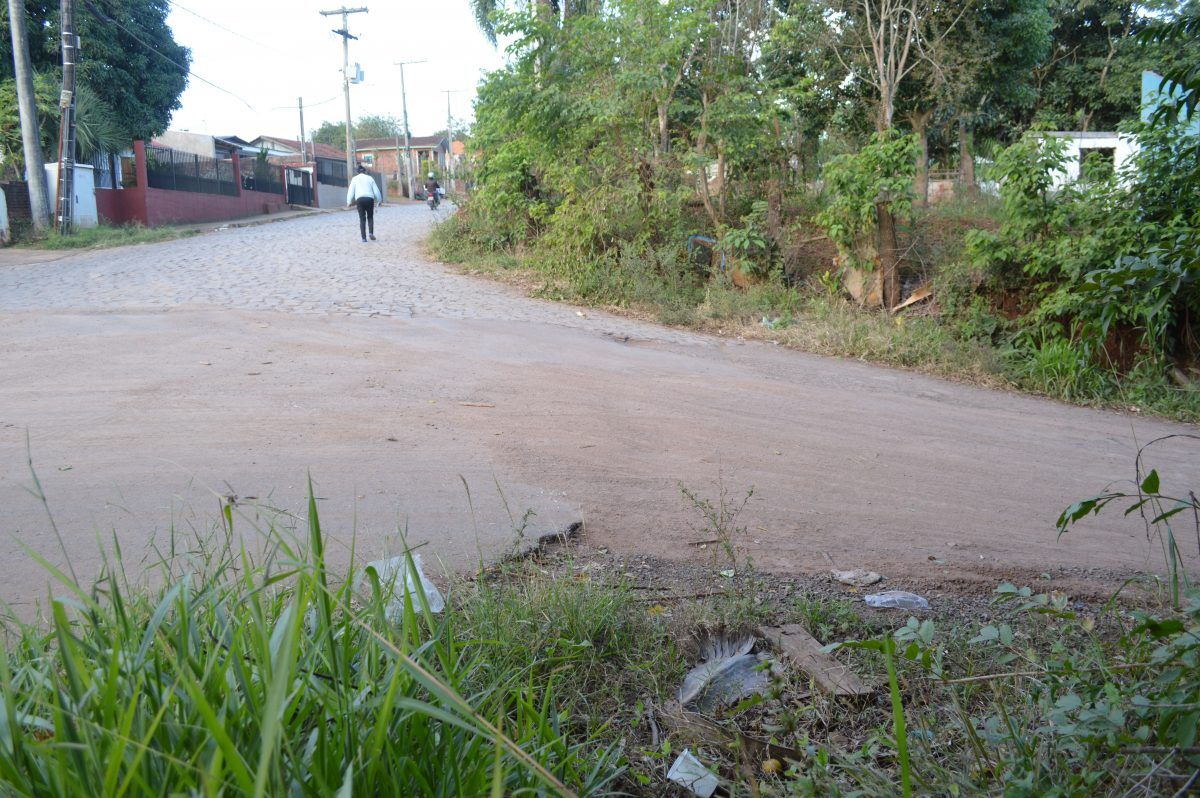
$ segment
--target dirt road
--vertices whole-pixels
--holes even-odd
[[[0,261],[0,560],[4,565],[0,599],[25,604],[45,595],[45,579],[16,543],[21,540],[56,562],[63,559],[41,503],[31,494],[30,455],[72,562],[81,575],[95,572],[97,539],[118,536],[130,560],[175,529],[210,525],[222,493],[236,494],[247,516],[302,517],[306,474],[311,472],[341,561],[353,536],[359,556],[376,557],[394,544],[398,528],[455,569],[495,555],[510,544],[528,509],[529,534],[583,518],[591,544],[691,560],[710,556],[688,543],[710,537],[680,486],[716,500],[720,481],[734,503],[753,485],[755,494],[736,524],[747,529],[738,541],[759,567],[775,571],[821,571],[828,561],[882,571],[895,582],[946,588],[1040,575],[1101,584],[1161,562],[1137,523],[1114,512],[1057,542],[1052,522],[1064,506],[1131,474],[1136,443],[1185,427],[959,385],[893,370],[672,330],[523,297],[502,286],[461,276],[422,257],[419,245],[432,216],[422,205],[380,209],[380,241],[362,245],[350,214],[323,215],[152,245],[78,254],[26,265],[10,250]],[[1154,458],[1168,485],[1197,485],[1196,448],[1173,443]]]

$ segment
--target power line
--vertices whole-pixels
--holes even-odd
[[[272,46],[260,42],[236,30],[229,28],[190,9],[173,0],[167,0],[170,5],[218,28],[245,40],[260,47],[282,55],[289,55],[294,57],[294,54],[287,53]]]
[[[318,107],[325,104],[332,102],[341,98],[342,94],[338,94],[319,102],[306,104],[306,108]],[[272,107],[271,110],[289,110],[293,108],[293,105],[287,105],[285,106],[280,106]]]
[[[121,23],[100,11],[88,0],[84,0],[87,7],[97,18],[110,23],[121,29],[135,41],[164,60],[182,70],[188,75],[216,89],[233,97],[243,103],[251,110],[257,112],[256,108],[243,98],[235,93],[197,74],[187,65],[179,63],[143,40]]]

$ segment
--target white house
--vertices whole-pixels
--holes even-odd
[[[1118,174],[1126,167],[1138,150],[1137,142],[1131,135],[1110,132],[1054,131],[1037,134],[1043,138],[1051,138],[1060,139],[1066,142],[1064,170],[1054,173],[1054,188],[1059,188],[1066,184],[1079,181],[1081,177],[1082,164],[1087,160],[1102,159]]]

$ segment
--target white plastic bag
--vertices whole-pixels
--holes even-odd
[[[667,778],[683,786],[700,798],[711,798],[719,786],[719,779],[691,754],[690,750],[685,749],[674,762],[668,772]]]
[[[421,554],[411,554],[413,568],[409,570],[406,556],[402,555],[383,560],[369,562],[366,567],[376,571],[383,595],[386,601],[386,616],[391,621],[397,621],[403,615],[405,595],[416,589],[414,570],[431,612],[440,613],[446,608],[444,598],[436,586],[427,578],[422,569]],[[369,576],[363,571],[362,583],[370,590]],[[420,609],[420,598],[414,595],[412,600],[415,608]]]
[[[869,606],[876,608],[891,608],[909,610],[930,610],[930,605],[926,599],[916,594],[905,591],[893,590],[865,596],[864,599]]]

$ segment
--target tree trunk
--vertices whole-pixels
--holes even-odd
[[[42,153],[34,91],[33,76],[26,34],[25,3],[21,0],[8,0],[11,37],[13,48],[15,75],[27,181],[33,226],[38,232],[49,228],[49,198]]]
[[[772,178],[766,183],[767,203],[767,215],[766,219],[767,233],[771,240],[777,243],[780,241],[782,229],[782,206],[783,192],[781,178]]]
[[[717,178],[719,182],[719,187],[717,199],[717,204],[721,217],[725,219],[726,209],[727,183],[726,174],[726,157],[725,153],[724,142],[718,141],[717,147],[718,151],[717,170]]]
[[[960,175],[959,179],[966,195],[973,196],[977,190],[975,175],[974,162],[970,147],[970,139],[965,116],[959,115],[958,122],[959,168]]]
[[[911,122],[918,139],[918,151],[914,181],[914,189],[917,205],[927,205],[929,197],[929,162],[928,139],[928,125],[933,110],[915,111],[911,116]]]
[[[541,52],[537,62],[538,76],[542,77],[549,73],[551,65],[551,32],[556,20],[552,0],[536,0],[535,11],[537,20],[544,29],[541,41]]]
[[[888,309],[893,308],[901,302],[901,288],[899,270],[899,256],[894,217],[888,203],[876,203],[879,239],[877,249],[879,255],[882,274],[883,306]]]
[[[657,108],[659,143],[659,151],[662,155],[670,151],[670,142],[668,126],[668,99],[658,101]]]
[[[706,155],[707,141],[707,122],[708,100],[706,92],[702,92],[702,110],[700,118],[700,130],[698,135],[696,149],[700,166],[697,175],[699,183],[701,196],[705,210],[714,228],[718,226],[718,217],[714,208],[709,190],[707,168],[704,163]]]
[[[880,87],[880,103],[876,117],[876,128],[878,132],[885,132],[892,127],[894,100],[894,91],[886,80],[881,82]]]

